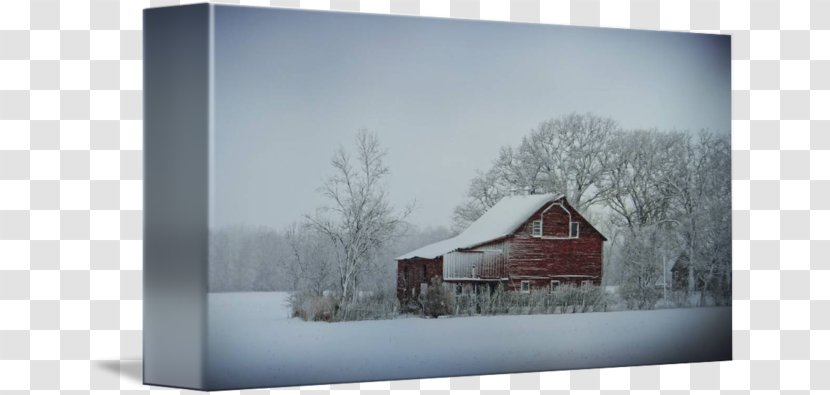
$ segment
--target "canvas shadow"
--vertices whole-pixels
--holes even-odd
[[[92,361],[92,363],[101,369],[118,375],[129,380],[139,383],[143,383],[142,360],[140,359],[130,359],[128,360],[106,360]]]

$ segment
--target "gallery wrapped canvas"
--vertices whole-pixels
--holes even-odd
[[[145,152],[144,381],[149,384],[210,390],[729,360],[731,349],[730,36],[607,29],[202,4],[147,9],[144,16]]]

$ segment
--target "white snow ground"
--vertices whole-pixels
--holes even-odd
[[[731,359],[731,307],[554,315],[465,317],[436,319],[406,318],[391,320],[333,323],[307,322],[290,318],[285,293],[209,293],[209,386],[216,389],[261,387],[501,373],[720,360]]]

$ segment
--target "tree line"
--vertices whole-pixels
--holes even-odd
[[[305,222],[299,221],[279,229],[262,226],[231,226],[211,231],[209,285],[210,292],[271,291],[285,291],[304,290],[321,295],[326,292],[336,292],[339,281],[334,262],[336,253],[330,241]],[[420,227],[407,223],[401,230],[400,237],[396,237],[369,257],[367,265],[356,273],[362,291],[377,291],[394,286],[396,275],[394,258],[424,245],[451,237],[453,233],[446,227]]]

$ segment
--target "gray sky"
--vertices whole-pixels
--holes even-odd
[[[216,225],[243,224],[283,227],[326,201],[316,190],[331,173],[329,159],[339,145],[352,145],[355,133],[363,127],[377,133],[388,154],[390,197],[397,207],[415,199],[417,206],[410,220],[419,225],[449,225],[453,208],[462,201],[474,171],[487,169],[502,145],[514,145],[541,121],[573,112],[590,112],[615,119],[625,128],[706,129],[727,133],[730,129],[730,38],[726,36],[407,17],[219,6],[216,13],[215,53],[216,135],[215,156]]]

